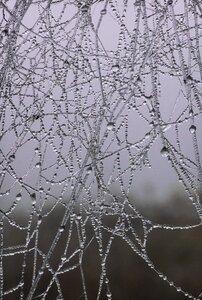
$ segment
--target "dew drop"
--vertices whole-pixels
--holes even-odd
[[[60,226],[59,231],[59,232],[63,232],[65,230],[65,226],[64,225]]]
[[[81,7],[81,11],[84,13],[87,13],[88,11],[88,5],[85,5]]]
[[[42,222],[42,216],[40,214],[38,217],[38,224],[40,225]]]
[[[145,134],[145,138],[148,139],[150,136],[151,135],[149,131],[148,133]]]
[[[9,159],[11,162],[15,160],[15,155],[13,154],[14,155],[10,155]]]
[[[44,191],[43,187],[40,187],[39,190],[40,194],[41,193]]]
[[[37,146],[34,151],[36,152],[34,153],[38,153],[39,152],[39,148]]]
[[[61,259],[63,262],[66,260],[66,256],[62,256]]]
[[[191,125],[189,129],[190,133],[192,134],[196,132],[196,126],[195,125]]]
[[[20,194],[19,192],[16,196],[16,201],[20,201],[22,198],[21,192]]]
[[[168,148],[164,146],[161,150],[160,152],[163,157],[167,157],[169,153],[168,149],[166,149]]]
[[[92,171],[92,166],[88,166],[86,170],[87,174],[90,174]]]
[[[102,9],[100,13],[102,15],[106,15],[107,11],[106,9]]]
[[[9,33],[8,29],[6,28],[2,30],[3,35],[7,36]]]
[[[107,124],[107,128],[108,130],[112,130],[114,128],[115,124],[114,122],[110,122]]]
[[[42,167],[41,166],[41,162],[37,162],[39,163],[36,163],[35,167],[38,168]]]
[[[82,219],[82,215],[80,214],[78,214],[76,218],[77,220],[81,220]]]
[[[120,65],[116,64],[112,66],[112,72],[118,72],[119,70],[119,66]]]
[[[37,194],[33,193],[29,196],[31,197],[32,205],[35,205],[36,203],[36,195]]]

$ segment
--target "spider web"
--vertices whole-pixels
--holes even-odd
[[[81,297],[88,300],[88,292],[83,264],[86,252],[92,243],[96,242],[100,265],[99,280],[96,299],[113,299],[108,273],[107,260],[114,240],[120,238],[163,280],[190,299],[200,299],[178,286],[155,266],[148,254],[147,243],[150,233],[157,228],[187,230],[201,225],[202,213],[199,197],[202,181],[199,142],[199,129],[201,109],[202,79],[202,66],[200,44],[202,29],[202,7],[198,0],[138,1],[125,0],[83,1],[71,0],[17,1],[2,0],[0,4],[1,28],[0,42],[1,148],[1,210],[0,299],[18,292],[19,299],[46,299],[51,288],[55,286],[59,299],[64,299],[59,276],[75,269],[79,269],[82,285]],[[131,199],[131,193],[136,190],[136,177],[142,172],[148,172],[156,163],[157,157],[171,169],[185,190],[197,215],[196,223],[180,226],[156,223],[142,214]],[[4,288],[4,260],[14,257],[20,257],[21,267],[18,284],[8,289]],[[40,246],[40,233],[46,221],[58,207],[62,213],[58,217],[58,227],[47,250]],[[14,245],[5,241],[6,230],[9,226],[22,234],[24,239]],[[32,259],[32,273],[30,282],[25,288],[26,272],[30,255]],[[39,293],[37,289],[45,272],[50,275],[48,285]],[[16,218],[16,212],[26,210],[24,220]],[[52,265],[52,258],[58,254],[58,248],[61,252],[56,265]],[[77,241],[73,248],[70,240],[76,231]],[[140,222],[143,235],[136,230],[135,221]],[[107,218],[113,218],[114,223],[107,223]]]

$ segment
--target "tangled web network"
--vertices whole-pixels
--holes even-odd
[[[1,118],[0,145],[1,172],[0,181],[0,244],[0,299],[35,299],[50,299],[49,292],[54,289],[58,299],[65,299],[61,285],[61,277],[66,273],[79,270],[81,285],[80,299],[89,299],[85,270],[83,264],[87,250],[94,244],[98,254],[99,268],[99,277],[95,299],[113,299],[107,262],[114,240],[120,239],[151,268],[154,273],[186,297],[192,299],[201,299],[201,293],[197,296],[179,286],[158,269],[150,257],[147,248],[148,237],[155,229],[170,230],[189,230],[202,224],[202,209],[199,197],[202,181],[202,171],[200,159],[200,139],[199,130],[202,107],[202,62],[201,58],[202,6],[199,0],[27,0],[0,0],[0,114]],[[144,216],[131,198],[131,193],[136,190],[136,175],[153,168],[156,163],[153,153],[175,173],[176,179],[184,189],[197,216],[195,224],[180,226],[158,223]],[[56,216],[58,227],[47,249],[40,245],[40,236],[43,226],[58,208],[61,212]],[[18,281],[14,286],[6,286],[6,262],[14,257],[20,261]],[[15,245],[6,236],[10,228],[22,236]],[[39,291],[38,287],[44,276],[48,276],[48,283]],[[26,272],[31,263],[32,267],[28,283]],[[20,211],[24,211],[24,218],[16,217]],[[141,233],[136,229],[136,221],[140,223]],[[187,151],[187,143],[193,151]]]

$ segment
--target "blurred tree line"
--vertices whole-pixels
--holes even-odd
[[[195,228],[184,230],[154,229],[149,236],[147,247],[149,255],[154,263],[155,267],[166,275],[175,285],[192,294],[196,297],[200,294],[202,287],[201,283],[202,273],[202,229],[200,226]],[[112,299],[119,300],[127,299],[128,300],[179,300],[188,299],[181,292],[177,292],[175,288],[170,286],[151,269],[147,265],[142,259],[133,252],[127,244],[121,238],[117,237],[114,241],[108,256],[106,266],[109,279],[109,284],[112,294]],[[161,203],[146,203],[143,201],[136,201],[136,205],[143,215],[149,219],[164,224],[173,224],[179,226],[189,225],[197,223],[197,218],[189,201],[184,201],[184,195],[175,192],[168,200]],[[83,267],[89,300],[96,300],[101,268],[97,245],[94,239],[85,252],[83,260]],[[60,281],[64,299],[70,300],[85,299],[82,293],[82,286],[80,269],[79,267],[58,276]],[[63,212],[63,209],[56,207],[51,214],[41,225],[39,235],[39,247],[46,254],[58,229]],[[6,256],[4,262],[5,277],[4,288],[6,290],[19,283],[22,264],[22,255]],[[23,244],[26,236],[26,232],[19,232],[7,223],[5,227],[4,243],[8,246],[14,246],[18,244]],[[29,290],[31,282],[33,267],[33,253],[27,254],[27,265],[25,275],[25,284],[24,289],[26,294]],[[61,238],[54,255],[49,262],[53,270],[56,268],[61,257],[64,246],[64,239]],[[37,289],[37,294],[42,294],[52,276],[47,270],[42,276]],[[77,235],[77,230],[75,225],[68,250],[70,256],[78,246]],[[57,289],[54,283],[45,299],[57,299]],[[4,300],[20,299],[19,289],[17,291],[6,296]],[[91,225],[86,225],[86,232],[88,236],[93,235]],[[78,261],[78,257],[76,255],[67,266],[72,265]],[[113,217],[108,216],[106,222],[113,223]],[[106,299],[106,290],[101,295],[101,299]],[[16,219],[21,219],[25,216],[19,214]],[[38,269],[43,261],[38,259]],[[63,234],[68,234],[68,225]],[[142,227],[138,223],[134,226]]]

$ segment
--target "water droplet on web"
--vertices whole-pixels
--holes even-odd
[[[195,125],[191,125],[189,129],[190,133],[192,134],[196,132],[196,126]]]
[[[102,9],[100,13],[102,15],[106,15],[107,11],[106,9]]]
[[[88,166],[86,170],[87,174],[90,174],[92,171],[92,166]]]
[[[34,153],[38,153],[39,152],[39,148],[37,146],[34,151],[36,152]]]
[[[65,226],[64,225],[60,226],[59,231],[59,232],[63,232],[65,230]]]
[[[40,187],[39,190],[40,194],[41,193],[44,191],[43,187]]]
[[[63,262],[66,260],[66,256],[62,256],[61,259]]]
[[[119,66],[120,65],[116,64],[112,66],[112,72],[118,72],[119,70]]]
[[[41,166],[41,162],[37,162],[35,166],[36,168],[40,168]]]
[[[9,32],[7,28],[6,28],[2,30],[2,34],[6,36],[10,33]]]
[[[101,264],[101,265],[104,269],[105,266],[105,264],[104,260]]]
[[[81,11],[84,13],[87,13],[88,11],[88,5],[84,5],[81,7]]]
[[[20,201],[22,198],[21,192],[20,194],[19,192],[16,196],[16,201]]]
[[[15,155],[13,154],[14,155],[10,155],[9,159],[11,162],[15,160]]]
[[[42,270],[41,270],[39,271],[39,275],[41,275],[45,272]]]
[[[193,110],[192,107],[189,111],[189,116],[191,116],[192,118],[193,114]]]
[[[32,204],[36,204],[36,195],[37,194],[33,193],[29,196],[31,197]]]
[[[160,152],[163,157],[167,157],[169,153],[168,148],[164,146],[161,150]]]
[[[38,224],[40,225],[42,222],[42,216],[40,214],[38,217]]]
[[[82,219],[82,215],[80,214],[78,214],[76,218],[77,220],[81,220]]]
[[[113,122],[109,122],[107,125],[107,129],[110,130],[111,130],[115,127],[115,123]]]
[[[148,133],[145,134],[145,138],[148,139],[150,136],[151,135],[149,131]]]

